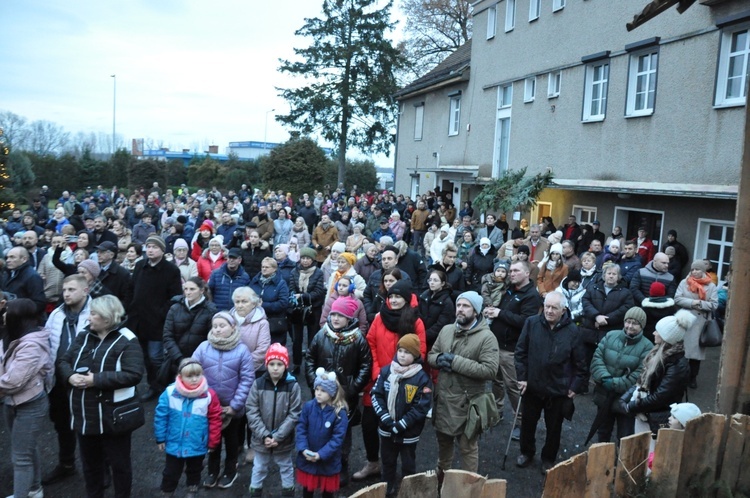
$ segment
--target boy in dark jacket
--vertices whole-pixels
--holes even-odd
[[[379,428],[383,477],[387,484],[387,496],[396,496],[396,469],[398,457],[401,454],[402,478],[416,473],[416,449],[432,400],[432,383],[429,375],[424,371],[420,357],[420,340],[416,334],[406,334],[399,341],[396,356],[391,365],[382,368],[372,393],[372,404],[379,421]]]

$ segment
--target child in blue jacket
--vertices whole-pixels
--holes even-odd
[[[304,404],[297,427],[297,479],[303,488],[303,498],[313,498],[315,490],[321,489],[323,498],[332,498],[340,485],[339,474],[341,470],[341,462],[342,446],[348,426],[347,405],[343,390],[336,377],[335,372],[326,372],[322,367],[317,369],[314,384],[314,399]]]
[[[429,375],[424,371],[420,358],[420,338],[415,334],[406,334],[399,340],[397,352],[394,361],[388,366],[382,368],[372,392],[372,406],[379,419],[379,428],[383,477],[387,484],[386,496],[396,496],[396,470],[398,457],[401,456],[402,478],[416,473],[416,449],[432,400],[432,383]]]
[[[196,497],[205,454],[220,446],[222,420],[221,416],[222,412],[218,396],[209,388],[200,363],[193,358],[185,358],[179,364],[177,378],[161,395],[155,410],[154,421],[155,437],[159,450],[166,451],[166,461],[161,486],[163,496],[173,496],[184,467],[188,489],[188,497]]]

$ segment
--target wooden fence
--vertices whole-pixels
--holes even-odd
[[[583,497],[588,498],[615,497],[651,497],[665,498],[750,496],[750,416],[738,414],[731,417],[714,414],[705,414],[689,422],[684,430],[660,429],[655,445],[652,472],[647,473],[651,439],[650,433],[641,433],[622,439],[618,456],[614,443],[593,444],[588,450],[560,463],[548,471],[542,497]],[[436,474],[432,471],[403,479],[398,498],[505,498],[507,481],[499,479],[488,479],[477,474],[456,470],[446,472],[440,495]],[[386,483],[379,483],[356,492],[351,498],[385,498]]]

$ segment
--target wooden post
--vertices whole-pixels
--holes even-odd
[[[750,307],[745,302],[746,296],[750,295],[750,239],[750,126],[750,102],[746,106],[745,138],[737,200],[732,258],[733,275],[729,297],[721,357],[719,383],[717,394],[717,411],[726,415],[737,413],[750,414],[750,350],[748,346],[748,332],[750,328]]]
[[[544,485],[543,498],[551,498],[570,496],[583,496],[586,488],[586,470],[588,454],[584,452],[558,464],[547,472],[546,480]]]
[[[586,469],[586,477],[587,481],[585,491],[584,498],[599,498],[603,496],[610,496],[613,489],[615,470],[615,443],[598,443],[592,445],[588,451],[588,457]]]
[[[721,469],[720,481],[723,481],[730,491],[746,495],[750,492],[750,474],[747,470],[750,466],[750,416],[737,414],[730,419],[726,444]]]
[[[488,479],[484,484],[482,491],[481,498],[506,498],[507,486],[507,481],[503,479]]]
[[[405,477],[400,484],[398,498],[433,498],[438,495],[438,483],[437,474],[433,471],[426,472]]]
[[[482,493],[486,478],[474,473],[466,471],[453,469],[445,472],[444,479],[441,491],[441,496],[450,497],[475,498],[480,498]]]
[[[646,479],[647,460],[649,453],[651,438],[651,432],[644,432],[623,438],[620,440],[620,450],[615,479],[615,496],[620,497],[625,497],[638,495],[644,486]]]
[[[385,498],[386,493],[387,489],[387,484],[384,482],[380,482],[367,487],[360,490],[349,497],[352,498]]]
[[[677,492],[677,496],[708,496],[711,487],[716,480],[716,472],[719,462],[719,452],[726,423],[726,416],[714,414],[705,414],[688,422],[685,431]],[[673,458],[679,458],[676,454]]]
[[[659,497],[676,496],[680,474],[683,450],[684,431],[672,429],[661,429],[658,434],[657,442],[655,446],[649,495],[655,497]]]

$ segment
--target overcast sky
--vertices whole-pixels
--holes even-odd
[[[320,16],[322,0],[278,0],[273,2],[249,0],[144,0],[112,1],[4,0],[0,6],[2,25],[2,48],[0,52],[0,110],[9,110],[31,121],[41,119],[55,122],[73,135],[80,131],[111,134],[113,109],[113,73],[116,77],[116,130],[118,139],[129,145],[132,138],[160,140],[173,150],[217,143],[223,152],[229,141],[252,140],[263,141],[267,110],[288,111],[287,103],[278,97],[275,88],[293,85],[292,81],[277,72],[278,58],[294,58],[293,46],[309,46],[309,42],[293,33],[304,24],[304,18]],[[268,142],[286,141],[289,133],[268,114]]]

